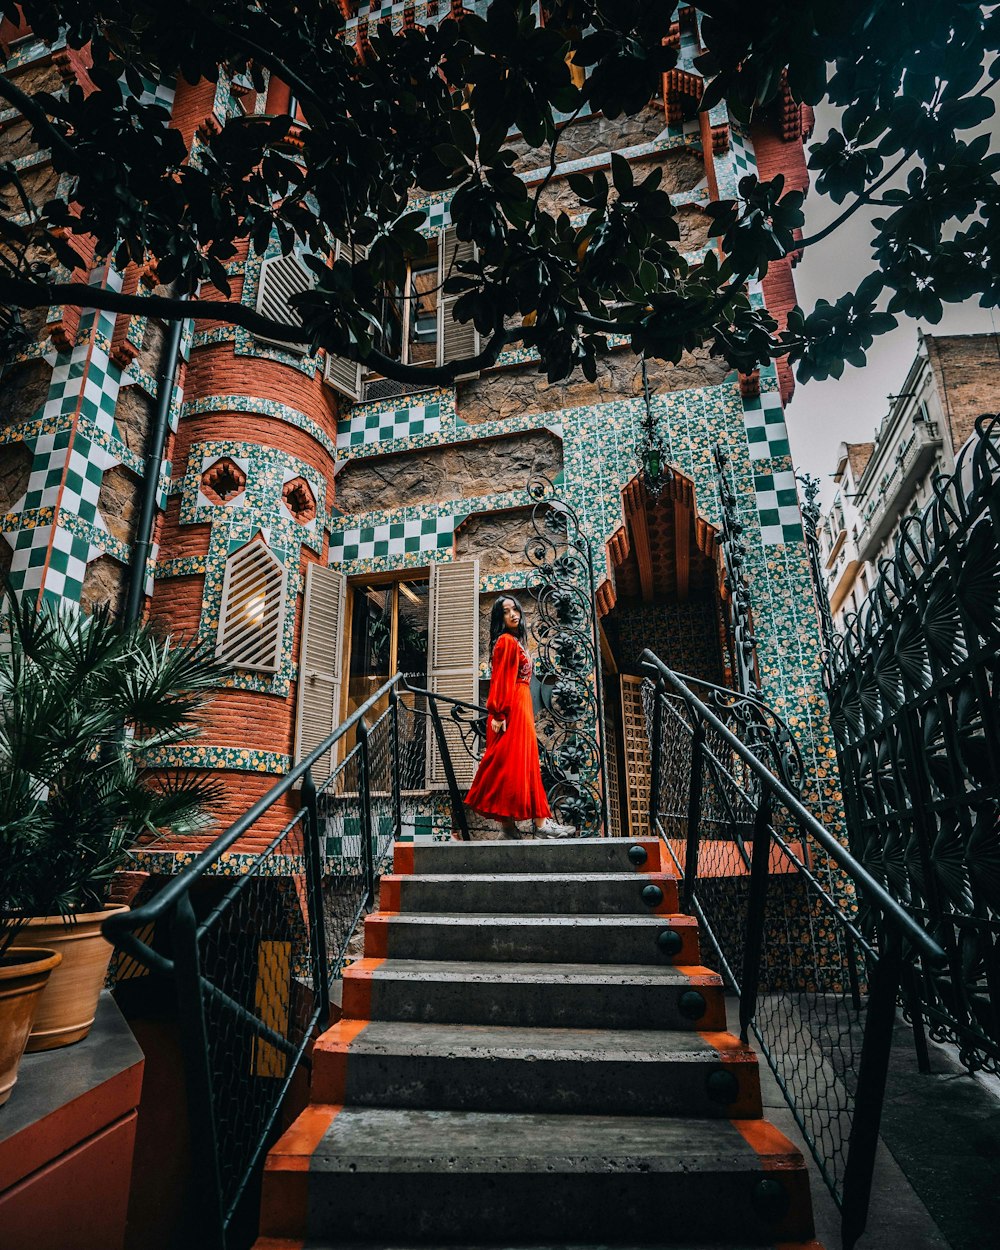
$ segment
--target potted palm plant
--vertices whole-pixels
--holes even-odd
[[[0,965],[23,963],[25,948],[55,951],[63,955],[41,993],[27,1050],[48,1049],[80,1040],[90,1030],[112,950],[100,932],[115,875],[128,866],[137,842],[201,827],[217,794],[217,786],[202,773],[153,773],[142,762],[151,750],[192,739],[198,733],[198,713],[222,672],[202,646],[160,636],[154,624],[121,627],[104,610],[90,614],[17,600],[8,591],[0,605]]]

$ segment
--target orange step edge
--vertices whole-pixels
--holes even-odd
[[[265,1161],[261,1193],[260,1236],[289,1239],[291,1247],[305,1239],[308,1233],[309,1170],[312,1157],[336,1117],[342,1109],[341,1105],[310,1103],[269,1151]]]
[[[777,1243],[799,1246],[814,1244],[814,1215],[809,1182],[809,1176],[802,1151],[783,1133],[769,1121],[763,1118],[755,1120],[730,1119],[730,1123],[736,1129],[759,1158],[762,1172],[781,1177],[788,1195],[789,1205],[775,1233]],[[788,1234],[793,1228],[808,1229],[807,1241],[789,1239]],[[781,1237],[782,1229],[786,1230],[785,1237]]]

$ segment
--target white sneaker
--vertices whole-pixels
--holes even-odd
[[[544,820],[542,825],[534,828],[535,837],[564,839],[575,835],[577,831],[573,825],[561,824],[549,817]]]

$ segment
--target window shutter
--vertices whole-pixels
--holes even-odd
[[[346,598],[346,579],[343,574],[317,563],[307,565],[298,674],[294,759],[296,764],[314,750],[333,730],[340,721],[344,606]],[[328,752],[312,768],[313,779],[318,784],[327,779],[331,771],[332,761]]]
[[[428,666],[428,687],[430,691],[478,704],[479,636],[479,561],[473,560],[430,564],[430,628]],[[448,705],[440,704],[442,720],[458,784],[466,788],[471,782],[475,769],[475,761],[468,755],[457,726],[451,719]],[[447,789],[447,779],[432,727],[428,724],[428,786],[432,789]]]
[[[360,363],[347,358],[328,354],[324,366],[324,380],[332,388],[353,401],[357,401],[361,398],[362,375],[362,367]]]
[[[361,399],[363,367],[360,363],[343,357],[327,354],[325,362],[323,375],[325,382],[337,391],[353,401],[357,401]],[[335,260],[343,259],[352,264],[366,255],[366,249],[360,246],[353,246],[337,241],[335,249]]]
[[[302,318],[288,303],[290,296],[310,289],[313,284],[313,276],[299,257],[292,253],[287,256],[266,257],[262,262],[259,280],[256,312],[277,321],[297,325],[302,325]],[[258,341],[274,345],[293,354],[304,355],[308,350],[307,344],[286,342],[257,333]]]
[[[472,321],[461,323],[454,320],[453,310],[459,296],[447,293],[442,289],[439,298],[439,340],[442,363],[477,355],[480,350],[479,335]],[[439,284],[443,284],[447,277],[458,275],[457,262],[475,259],[476,251],[472,243],[459,241],[454,227],[450,226],[442,230],[439,249]],[[471,373],[463,376],[472,378],[478,374]]]
[[[286,599],[287,572],[261,539],[255,539],[229,556],[225,568],[216,655],[236,667],[262,672],[275,672],[279,668]]]

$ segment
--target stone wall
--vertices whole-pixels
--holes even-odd
[[[40,409],[48,397],[52,368],[43,360],[35,359],[30,361],[9,366],[4,369],[0,391],[0,428],[22,425],[31,420]]]
[[[120,610],[123,606],[129,582],[129,568],[104,553],[88,564],[84,578],[80,603],[84,610],[89,611],[101,606],[107,606],[114,612]]]
[[[124,465],[117,465],[105,472],[103,476],[98,501],[99,511],[113,537],[129,544],[133,541],[139,508],[140,483],[138,477]]]
[[[477,423],[526,414],[588,406],[642,395],[641,360],[629,349],[609,353],[599,362],[596,382],[590,383],[578,375],[564,383],[548,384],[533,365],[494,372],[458,385],[457,415],[467,423]],[[648,361],[647,371],[651,387],[657,394],[719,385],[730,371],[725,363],[709,356],[706,350],[685,354],[677,365],[655,360]]]
[[[562,469],[562,449],[560,439],[544,431],[534,431],[523,434],[389,456],[358,458],[347,462],[336,477],[337,506],[346,513],[360,513],[389,506],[398,507],[525,489],[529,478],[540,474],[553,479]]]
[[[10,512],[22,497],[27,489],[33,458],[32,452],[22,442],[4,445],[0,454],[0,514]]]
[[[705,176],[705,168],[701,153],[685,147],[663,152],[647,158],[631,161],[635,182],[640,182],[656,168],[662,169],[661,189],[672,195],[682,195],[691,192]],[[540,206],[547,212],[556,213],[561,210],[573,215],[583,211],[579,199],[565,179],[556,179],[539,196]]]
[[[654,99],[642,112],[632,117],[605,118],[601,113],[580,118],[562,128],[557,149],[557,157],[560,162],[566,162],[615,149],[642,144],[656,139],[665,128],[666,122],[662,101]],[[548,149],[531,148],[522,137],[507,143],[507,149],[516,155],[515,170],[519,172],[548,166],[550,157]]]
[[[530,568],[524,552],[525,543],[534,532],[530,519],[530,509],[526,508],[507,512],[481,513],[471,516],[456,529],[454,547],[456,560],[479,557],[483,574],[504,574]]]

